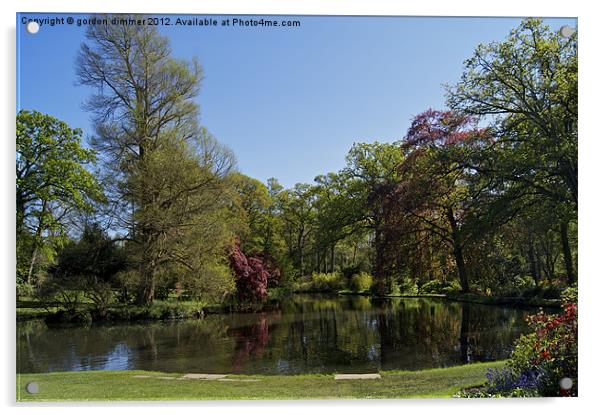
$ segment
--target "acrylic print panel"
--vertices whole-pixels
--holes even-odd
[[[17,349],[17,401],[55,401],[464,397],[577,396],[577,19],[319,16],[113,15],[17,13],[16,225]]]

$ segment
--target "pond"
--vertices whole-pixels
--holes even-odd
[[[89,327],[49,327],[41,320],[17,323],[17,371],[21,373],[35,372],[133,369],[172,372],[270,374],[328,373],[358,373],[397,369],[412,370],[456,365],[468,362],[494,360],[508,357],[514,340],[521,334],[528,331],[524,318],[530,311],[522,309],[453,302],[442,299],[413,298],[378,300],[360,296],[319,297],[306,295],[297,295],[279,304],[274,304],[260,312],[210,315],[201,320],[93,325]]]

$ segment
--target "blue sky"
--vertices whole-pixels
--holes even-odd
[[[174,55],[181,58],[198,57],[206,73],[198,101],[201,107],[201,123],[236,154],[239,171],[263,181],[275,176],[287,188],[298,182],[311,182],[316,175],[341,169],[348,150],[354,142],[393,141],[403,138],[412,116],[428,108],[444,108],[444,91],[442,84],[456,82],[462,71],[462,62],[469,57],[478,43],[503,40],[510,30],[519,24],[520,18],[366,17],[288,16],[275,19],[300,20],[301,28],[180,27],[163,27],[159,30],[170,39]],[[85,27],[69,26],[43,26],[36,35],[28,34],[17,18],[17,109],[35,109],[66,121],[70,126],[82,128],[86,135],[92,132],[88,114],[80,106],[91,93],[90,89],[75,85],[74,60],[80,45],[84,40]],[[546,23],[556,30],[566,23],[576,27],[576,19],[546,19]],[[22,15],[33,18],[70,16],[27,13]],[[219,20],[237,16],[212,16]],[[87,16],[72,14],[74,18]]]

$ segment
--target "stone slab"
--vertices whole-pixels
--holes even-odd
[[[256,382],[260,380],[256,379],[237,379],[221,378],[223,379],[218,379],[218,381],[229,382]]]
[[[188,373],[190,374],[186,374],[181,378],[186,379],[207,380],[217,380],[225,378],[228,375],[220,374],[206,374]]]
[[[335,374],[335,380],[356,380],[377,379],[381,379],[381,375],[377,373],[373,373],[369,374]]]

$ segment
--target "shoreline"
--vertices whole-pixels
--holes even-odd
[[[219,314],[228,314],[234,312],[245,312],[230,305],[211,305],[202,307],[202,310],[192,308],[188,302],[167,301],[149,306],[119,306],[110,308],[111,318],[96,319],[92,318],[93,322],[124,322],[149,321],[199,319],[206,315]],[[533,308],[539,307],[552,308],[559,308],[561,303],[560,299],[547,299],[536,297],[531,298],[515,297],[487,296],[472,293],[466,294],[455,293],[451,294],[420,294],[406,295],[402,294],[379,297],[364,292],[340,291],[338,292],[294,292],[303,295],[316,294],[336,296],[361,296],[373,299],[412,298],[439,299],[448,301],[488,305]],[[55,305],[48,308],[54,308],[54,311],[49,311],[44,307],[16,307],[16,322],[51,318],[59,312],[58,307]],[[262,307],[271,304],[269,299]],[[62,322],[58,321],[50,323],[59,324]],[[278,301],[277,298],[270,301]]]

